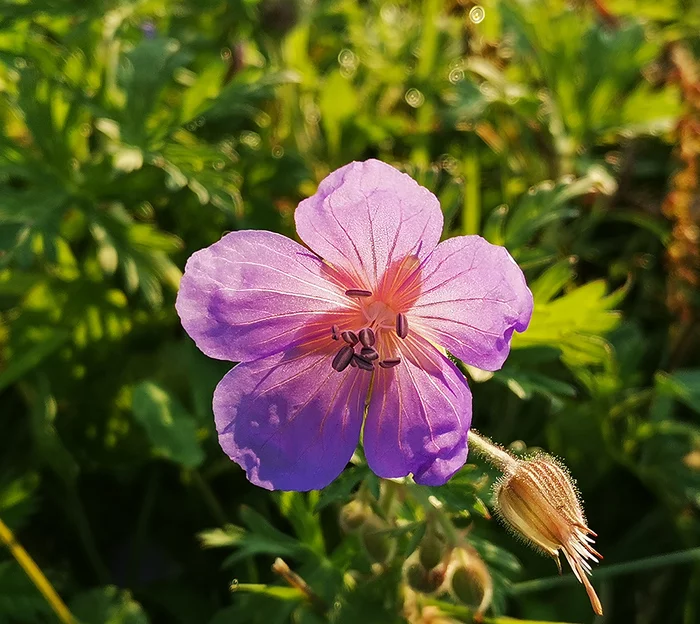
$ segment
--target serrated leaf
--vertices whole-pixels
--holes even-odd
[[[248,529],[246,530],[231,526],[224,529],[225,533],[219,533],[205,536],[209,539],[229,540],[228,544],[221,545],[236,548],[236,552],[224,561],[223,566],[228,567],[241,560],[260,554],[265,554],[284,557],[304,557],[309,555],[311,551],[306,545],[280,531],[273,526],[261,515],[249,507],[243,505],[240,511],[241,519]]]
[[[319,499],[319,492],[313,491],[308,493],[294,492],[279,492],[279,507],[282,514],[287,518],[294,528],[299,539],[320,556],[325,553],[325,544],[319,516],[314,510]]]
[[[346,503],[354,489],[364,478],[368,474],[369,470],[366,466],[352,466],[341,473],[341,475],[320,492],[320,496],[316,504],[315,511],[317,512],[329,505],[335,503]]]

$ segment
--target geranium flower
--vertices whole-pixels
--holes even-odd
[[[473,367],[497,371],[508,355],[512,332],[527,329],[534,303],[521,271],[507,251],[476,236],[454,237],[439,244],[444,219],[437,198],[406,175],[380,161],[353,162],[324,178],[316,194],[300,203],[295,214],[297,233],[308,249],[281,235],[265,231],[236,231],[193,255],[187,263],[176,305],[184,328],[207,356],[239,363],[221,380],[214,394],[213,407],[220,444],[230,458],[244,468],[250,481],[267,489],[304,490],[324,488],[343,470],[356,448],[362,430],[365,455],[370,468],[380,477],[395,478],[413,474],[416,483],[441,486],[466,462],[472,397],[463,376],[445,354],[444,348]]]

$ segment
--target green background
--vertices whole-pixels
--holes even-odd
[[[270,493],[252,486],[218,448],[210,409],[213,387],[230,366],[201,355],[181,329],[173,304],[187,256],[234,229],[263,228],[293,236],[293,209],[332,170],[354,159],[380,158],[409,173],[440,197],[448,236],[477,233],[508,248],[526,273],[537,303],[530,330],[514,338],[512,354],[502,370],[487,378],[468,370],[474,395],[474,427],[521,454],[541,447],[563,459],[576,479],[604,561],[596,584],[610,623],[700,623],[700,296],[700,184],[700,4],[695,0],[488,0],[477,8],[465,0],[260,0],[0,0],[0,515],[80,621],[89,624],[388,623],[406,621],[406,562],[440,522],[457,528],[479,555],[495,588],[487,621],[593,622],[586,595],[570,574],[551,582],[556,566],[509,535],[490,515],[493,472],[475,458],[446,486],[429,490],[376,480],[360,457],[322,494]],[[52,610],[6,548],[0,547],[0,623],[57,622]],[[470,601],[447,581],[442,591],[416,594],[421,605],[435,604],[453,620],[471,622]],[[278,556],[307,581],[317,599],[311,600],[269,569]],[[365,501],[370,511],[362,532],[347,532],[347,512],[350,499]]]

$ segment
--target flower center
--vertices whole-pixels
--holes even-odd
[[[348,289],[345,294],[358,304],[361,315],[358,319],[362,326],[349,328],[332,326],[330,332],[331,339],[345,343],[337,353],[332,362],[332,367],[339,372],[351,366],[372,372],[376,364],[383,368],[392,368],[401,362],[401,358],[392,355],[395,350],[395,335],[404,340],[408,334],[408,322],[405,314],[397,312],[385,302],[377,299],[372,301],[373,294],[371,291],[360,289]]]

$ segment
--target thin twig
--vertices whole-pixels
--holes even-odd
[[[7,547],[17,562],[44,597],[60,621],[64,624],[78,624],[61,598],[41,570],[21,544],[17,541],[9,527],[0,518],[0,539]]]

